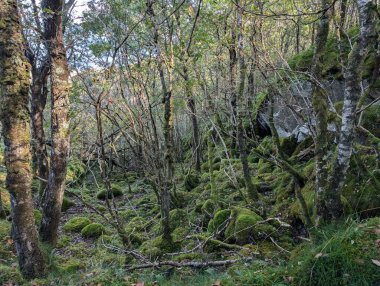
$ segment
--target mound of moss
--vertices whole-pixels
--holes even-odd
[[[123,195],[123,191],[122,190],[119,186],[115,185],[112,185],[112,189],[111,192],[109,192],[106,190],[100,190],[97,194],[97,198],[100,200],[105,200],[106,198],[111,199],[112,199],[113,196],[114,198],[119,197]]]
[[[104,226],[98,223],[90,223],[81,230],[81,232],[82,236],[86,237],[90,237],[95,238],[100,237],[105,231],[105,230]]]
[[[65,212],[70,208],[75,205],[75,203],[69,199],[65,197],[63,199],[61,210],[63,212]]]
[[[79,232],[85,227],[91,223],[90,219],[89,219],[86,217],[72,217],[64,226],[64,230],[67,231],[75,232]]]

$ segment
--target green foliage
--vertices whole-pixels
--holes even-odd
[[[312,244],[302,245],[299,250],[294,252],[291,261],[291,267],[296,285],[364,285],[376,285],[380,283],[380,275],[379,266],[375,265],[372,260],[378,258],[380,254],[378,247],[375,242],[378,237],[375,233],[376,229],[380,229],[380,222],[377,217],[364,224],[359,224],[350,220],[343,227],[329,226],[320,230],[316,234],[316,243]],[[373,222],[375,226],[370,226]]]
[[[64,226],[64,230],[67,231],[75,232],[79,232],[85,227],[91,223],[90,219],[89,219],[86,217],[72,217]]]
[[[96,238],[102,235],[105,231],[105,229],[103,225],[98,223],[91,223],[84,227],[81,231],[82,236]]]
[[[3,264],[0,264],[0,283],[2,283],[4,285],[16,285],[14,284],[22,285],[26,282],[22,277],[17,267],[8,266]]]

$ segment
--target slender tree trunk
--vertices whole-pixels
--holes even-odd
[[[312,91],[312,102],[316,124],[315,150],[316,170],[316,209],[317,213],[316,222],[318,224],[320,219],[325,217],[328,211],[326,204],[327,198],[326,193],[328,170],[328,139],[327,135],[328,115],[328,97],[326,92],[321,85],[322,69],[324,61],[323,60],[323,55],[325,48],[329,31],[329,12],[327,11],[321,15],[315,38],[315,48],[311,72],[314,79],[314,85]],[[321,9],[326,9],[329,5],[329,0],[321,0]]]
[[[247,154],[245,145],[244,130],[243,123],[244,109],[243,99],[245,86],[246,68],[244,56],[243,51],[244,47],[243,40],[243,34],[244,30],[242,18],[242,9],[240,4],[238,8],[237,15],[238,40],[238,50],[237,57],[239,61],[239,81],[235,87],[237,90],[237,102],[236,106],[237,112],[237,142],[242,166],[245,185],[247,190],[248,196],[251,200],[258,200],[258,193],[255,187],[252,182],[250,171],[248,163]]]
[[[187,97],[187,104],[190,111],[190,115],[192,127],[192,150],[194,161],[195,168],[196,172],[200,173],[201,171],[201,161],[199,133],[198,121],[197,119],[195,102],[191,88],[191,86],[188,74],[188,70],[185,62],[185,65],[183,69],[183,74],[185,82],[186,93]]]
[[[29,73],[30,67],[23,53],[23,39],[16,0],[1,0],[0,5],[0,79],[1,96],[0,107],[5,149],[5,162],[7,170],[6,185],[11,197],[12,219],[12,236],[15,243],[20,269],[25,278],[33,278],[43,275],[45,269],[43,257],[39,247],[38,234],[35,223],[31,189],[31,182],[32,178],[31,167],[30,138],[30,120],[28,107],[29,99],[28,95],[30,80]]]
[[[338,219],[343,213],[341,201],[340,202],[341,191],[349,165],[352,152],[352,147],[355,134],[355,128],[357,104],[361,95],[361,73],[364,60],[368,52],[371,41],[371,37],[374,37],[373,0],[358,0],[357,3],[359,9],[360,27],[360,35],[359,40],[354,46],[349,56],[347,69],[345,73],[345,87],[344,100],[342,112],[342,121],[339,140],[337,157],[333,165],[333,170],[329,178],[328,199],[326,203],[329,210],[329,214],[332,219]]]
[[[148,0],[148,14],[153,24],[154,31],[153,38],[158,61],[158,69],[163,92],[163,97],[162,102],[164,105],[164,124],[163,129],[165,145],[165,158],[167,173],[162,186],[160,186],[161,190],[160,195],[161,210],[163,231],[163,238],[168,241],[172,241],[170,225],[170,218],[169,214],[170,210],[170,191],[174,174],[173,147],[173,120],[172,113],[173,109],[172,94],[170,87],[170,83],[171,79],[170,74],[170,67],[168,71],[169,87],[165,80],[163,55],[161,53],[161,48],[159,42],[158,25],[156,21],[156,17],[153,8],[154,0]]]
[[[42,239],[54,245],[57,240],[57,233],[65,187],[70,138],[69,135],[69,96],[71,88],[71,83],[69,79],[69,72],[65,49],[64,45],[62,20],[63,0],[46,0],[43,4],[44,8],[51,12],[45,17],[45,39],[48,43],[48,47],[50,58],[51,84],[51,131],[52,141],[51,164],[49,175],[47,190],[43,199],[43,215],[40,232]]]
[[[47,69],[42,69],[32,68],[32,75],[33,81],[31,87],[31,108],[32,130],[32,139],[33,145],[32,145],[36,163],[36,170],[39,177],[44,180],[40,180],[40,196],[42,197],[45,190],[47,186],[46,182],[48,179],[49,168],[48,161],[48,156],[45,142],[44,121],[44,111],[46,103],[47,95]]]

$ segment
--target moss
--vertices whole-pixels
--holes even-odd
[[[75,203],[69,199],[65,197],[63,199],[61,211],[64,212],[65,212],[70,208],[75,205]]]
[[[170,228],[173,229],[185,225],[187,225],[188,218],[187,217],[188,215],[186,211],[182,209],[173,209],[175,210],[171,210],[169,214],[170,218]]]
[[[256,231],[255,228],[258,226],[256,225],[258,222],[263,220],[262,217],[253,212],[254,211],[244,210],[240,210],[236,218],[234,230],[234,239],[235,237],[237,243],[240,244],[245,244],[250,242],[253,238]]]
[[[178,227],[172,231],[172,237],[175,242],[179,242],[183,240],[190,232],[188,228],[184,227]]]
[[[12,267],[2,264],[0,264],[0,282],[4,285],[27,285],[23,283],[26,283],[22,277],[22,276],[17,267]]]
[[[34,211],[34,216],[36,225],[39,226],[40,226],[42,219],[42,215],[41,211],[40,211],[36,209]]]
[[[61,265],[60,265],[59,269],[61,272],[65,272],[69,273],[72,272],[76,272],[82,268],[83,268],[83,262],[79,260],[75,259],[72,259],[66,262]]]
[[[280,147],[283,152],[288,156],[291,156],[294,152],[297,147],[298,143],[297,142],[297,138],[293,136],[291,136],[287,138],[280,138]]]
[[[229,209],[225,209],[216,212],[213,219],[209,222],[208,227],[208,232],[212,233],[215,232],[220,231],[227,226],[227,223],[229,218],[231,214],[231,210]]]
[[[86,168],[85,164],[78,159],[74,157],[72,157],[68,165],[66,179],[67,182],[74,182],[78,180],[85,172]]]
[[[140,249],[142,253],[152,258],[157,258],[162,256],[163,254],[168,253],[175,251],[179,248],[180,244],[181,243],[175,242],[169,242],[166,240],[161,237],[163,236],[159,236],[155,238],[150,240],[145,241],[141,246]]]
[[[144,231],[148,221],[144,218],[140,216],[139,216],[131,219],[129,223],[126,225],[125,229],[127,233],[131,233]]]
[[[56,247],[58,248],[62,248],[67,246],[71,243],[71,239],[70,236],[66,235],[61,235],[57,243]]]
[[[85,227],[91,223],[91,221],[86,217],[72,217],[64,226],[64,230],[67,231],[75,232],[79,232]]]
[[[119,197],[123,195],[123,191],[119,188],[114,185],[113,184],[111,192],[113,193],[109,193],[106,191],[108,190],[100,190],[97,194],[97,198],[100,200],[105,200],[107,195],[108,194],[108,199],[112,199],[112,197]]]
[[[102,235],[105,231],[105,230],[104,226],[98,223],[91,223],[84,227],[81,231],[82,236],[96,238]]]
[[[205,201],[202,206],[201,209],[202,215],[203,213],[206,217],[211,218],[217,207],[214,201],[210,199],[209,199]]]
[[[198,175],[194,172],[189,172],[185,178],[184,182],[184,186],[187,191],[191,191],[192,190],[199,185],[200,181],[200,179]]]

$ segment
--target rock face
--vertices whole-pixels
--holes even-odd
[[[280,137],[296,137],[298,141],[301,141],[311,134],[315,121],[312,113],[311,100],[312,83],[305,81],[298,81],[290,84],[289,87],[274,95],[274,120],[275,126]],[[345,85],[343,80],[331,80],[323,83],[329,95],[330,103],[330,111],[334,114],[334,105],[338,102],[343,101],[344,95],[344,87]],[[258,114],[259,120],[266,122],[268,125],[269,115],[269,108],[268,104],[264,104]],[[370,96],[374,99],[380,96],[380,88],[375,88]],[[329,131],[336,131],[336,123],[329,123]],[[363,85],[364,89],[368,84],[364,81]]]

